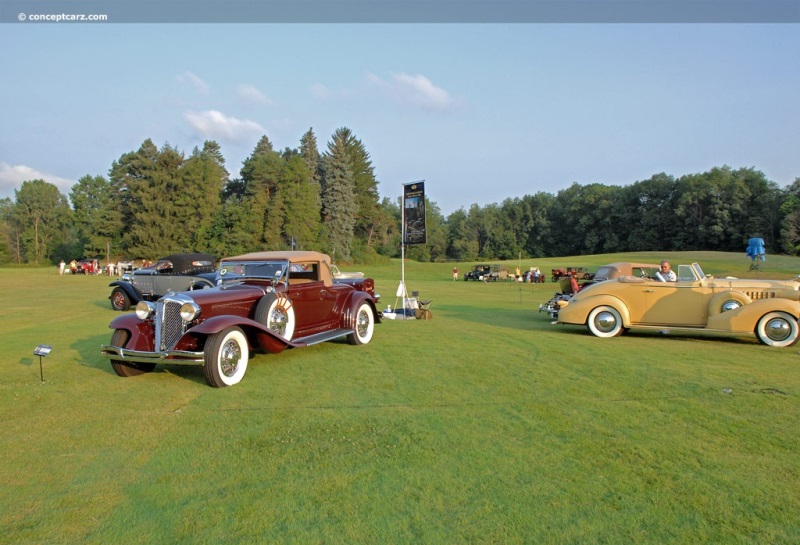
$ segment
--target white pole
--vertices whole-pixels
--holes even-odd
[[[404,185],[401,185],[401,200],[400,204],[401,210],[401,283],[402,297],[403,319],[406,319],[406,299],[407,295],[405,287],[405,264],[404,257],[405,237],[404,204]]]

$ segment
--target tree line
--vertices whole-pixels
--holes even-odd
[[[160,149],[150,139],[113,162],[107,176],[83,176],[66,196],[45,180],[25,180],[12,199],[0,199],[0,262],[48,264],[80,257],[154,259],[171,253],[202,251],[221,257],[268,249],[320,250],[343,262],[373,263],[400,256],[401,217],[399,200],[379,197],[378,186],[369,152],[350,129],[343,127],[334,132],[322,153],[312,128],[303,135],[297,147],[277,151],[264,135],[243,163],[238,177],[231,177],[217,142],[208,141],[188,155],[165,143]],[[757,235],[766,241],[768,252],[800,255],[800,177],[784,189],[756,169],[721,166],[702,173],[674,177],[664,172],[626,186],[575,183],[556,194],[541,192],[486,205],[473,204],[444,216],[436,203],[426,199],[427,244],[407,247],[406,257],[421,261],[466,261],[595,254],[634,251],[744,251],[747,239]]]

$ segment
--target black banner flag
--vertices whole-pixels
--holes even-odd
[[[424,186],[424,182],[421,181],[403,185],[403,211],[404,215],[403,224],[403,243],[408,245],[415,244],[425,244],[427,240],[426,235],[426,220]]]

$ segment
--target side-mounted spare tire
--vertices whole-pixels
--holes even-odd
[[[716,316],[724,312],[736,309],[751,303],[751,299],[745,294],[739,291],[728,291],[726,292],[718,293],[710,300],[708,310],[709,316]]]
[[[292,339],[296,323],[294,310],[292,302],[284,294],[277,295],[273,292],[264,296],[259,302],[256,308],[254,320],[264,325],[279,336],[288,341]]]

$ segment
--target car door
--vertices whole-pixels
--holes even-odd
[[[648,281],[644,290],[645,300],[644,325],[671,326],[701,327],[705,325],[706,319],[703,291],[697,280],[683,277],[676,282],[670,282]]]
[[[290,265],[287,293],[294,307],[296,324],[295,336],[304,336],[330,328],[336,300],[335,284],[327,288],[319,278],[319,263],[294,263]]]

